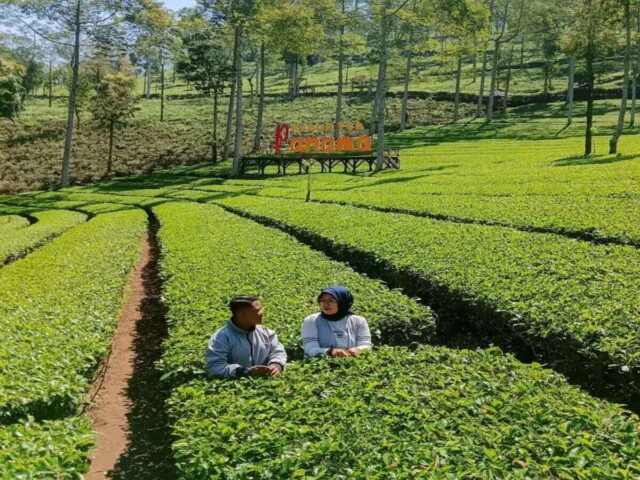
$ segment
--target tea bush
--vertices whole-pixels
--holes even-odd
[[[624,246],[599,246],[550,234],[526,233],[498,227],[450,223],[401,214],[393,214],[335,205],[324,205],[288,200],[247,196],[222,199],[219,203],[261,218],[303,236],[309,241],[340,257],[422,296],[431,305],[436,304],[450,310],[464,306],[461,316],[473,314],[469,319],[481,328],[510,329],[527,341],[536,351],[562,369],[596,376],[596,381],[612,381],[633,395],[640,393],[640,345],[638,334],[640,318],[640,252],[635,248]]]
[[[21,228],[7,229],[0,226],[0,265],[7,263],[13,259],[17,258],[29,251],[39,247],[48,241],[69,229],[85,221],[87,216],[77,212],[69,211],[60,210],[56,211],[43,211],[30,214],[38,221],[32,225]]]
[[[113,331],[123,300],[123,295],[132,267],[139,256],[141,236],[146,227],[146,217],[143,211],[131,211],[100,215],[88,222],[78,226],[29,256],[0,270],[0,336],[3,340],[0,346],[0,423],[7,423],[31,415],[37,419],[54,418],[75,414],[86,392],[99,361],[109,350]]]
[[[81,478],[87,467],[89,450],[93,447],[94,438],[89,419],[75,417],[62,420],[46,421],[39,424],[30,419],[12,425],[0,427],[0,478],[8,480],[16,480],[41,478],[67,480]]]
[[[293,355],[301,356],[300,326],[304,317],[319,310],[315,299],[321,289],[332,284],[343,284],[349,287],[356,299],[354,310],[368,319],[374,342],[409,343],[416,340],[428,340],[434,333],[434,319],[429,309],[396,291],[390,291],[380,282],[358,274],[343,264],[328,259],[285,234],[231,214],[216,206],[185,203],[169,203],[153,208],[161,224],[159,235],[162,251],[161,274],[164,279],[164,295],[171,327],[170,336],[165,345],[164,366],[165,376],[177,379],[190,374],[203,373],[205,344],[213,331],[222,326],[230,316],[228,302],[234,294],[253,294],[261,298],[265,307],[265,324],[278,332],[279,338]]]
[[[170,400],[170,411],[174,418],[174,455],[181,479],[364,479],[448,479],[479,478],[631,479],[640,476],[640,430],[635,416],[629,417],[615,405],[594,399],[577,388],[569,386],[562,377],[536,365],[524,365],[494,349],[482,351],[455,350],[426,346],[414,351],[384,347],[357,358],[312,360],[290,364],[282,376],[268,380],[248,378],[229,381],[193,381],[178,388]]]

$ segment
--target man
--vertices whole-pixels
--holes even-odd
[[[231,378],[246,376],[261,376],[266,377],[279,375],[283,370],[287,360],[287,355],[283,346],[279,341],[275,332],[261,325],[263,316],[263,308],[261,303],[255,296],[235,296],[230,303],[232,317],[224,327],[215,332],[209,341],[206,353],[207,370],[210,377]]]

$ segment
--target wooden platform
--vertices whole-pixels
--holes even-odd
[[[322,173],[330,173],[337,167],[343,166],[343,173],[356,173],[359,167],[366,164],[368,167],[368,171],[372,171],[376,161],[375,155],[367,154],[357,154],[346,156],[341,155],[336,157],[324,156],[300,155],[250,155],[243,158],[241,164],[241,173],[246,173],[251,169],[256,167],[258,174],[264,174],[267,166],[278,166],[278,175],[285,175],[291,166],[298,166],[298,174],[307,173],[313,165],[320,165]],[[386,151],[384,158],[383,169],[399,169],[401,164],[398,151]]]

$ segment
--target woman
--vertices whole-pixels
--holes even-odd
[[[363,350],[372,348],[370,331],[366,319],[360,316],[354,315],[350,310],[353,304],[353,297],[346,287],[338,286],[331,286],[321,291],[318,300],[321,312],[313,314],[304,319],[301,329],[305,356],[311,357],[321,355],[326,355],[337,357],[357,356]]]

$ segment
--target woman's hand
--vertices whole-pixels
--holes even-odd
[[[348,355],[351,356],[357,356],[361,353],[361,349],[358,347],[352,347],[347,350]]]

